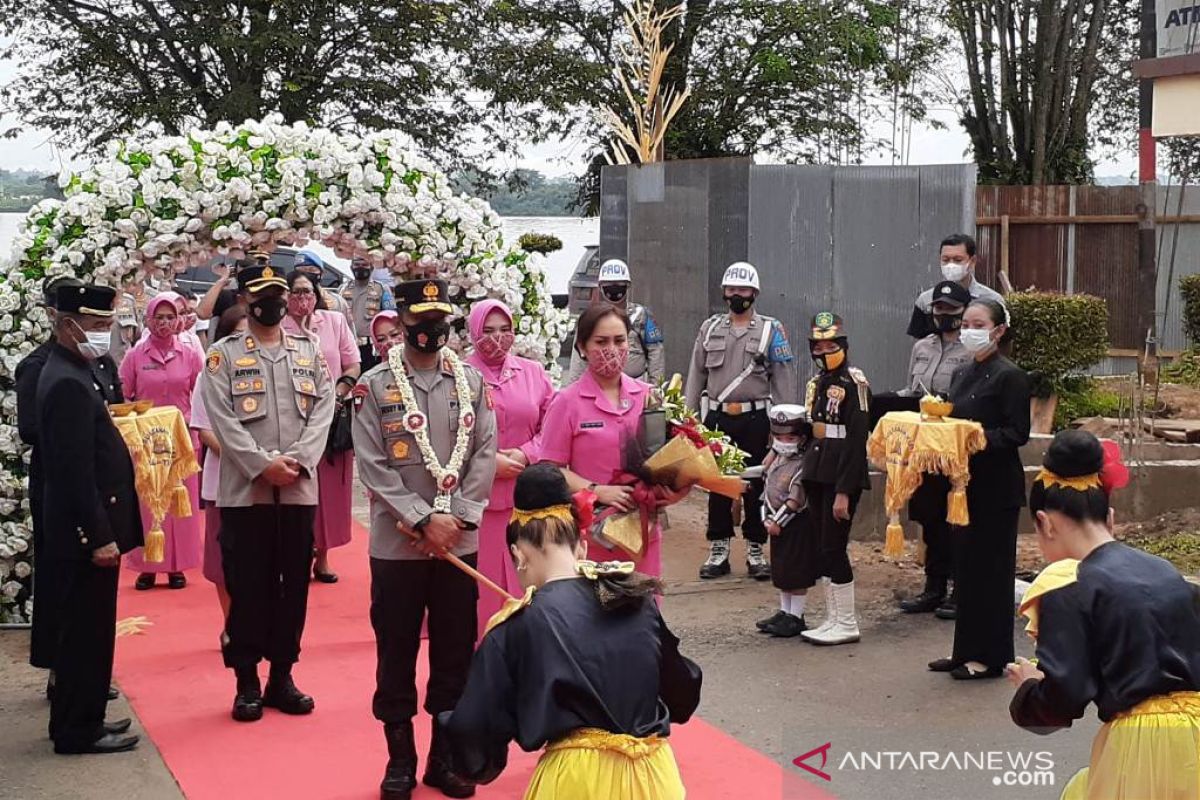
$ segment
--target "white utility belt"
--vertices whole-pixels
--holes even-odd
[[[833,425],[820,422],[813,422],[813,436],[817,439],[843,439],[847,438],[847,429],[845,425]]]
[[[770,400],[754,400],[756,401],[732,402],[728,402],[720,403],[708,401],[708,411],[715,411],[732,416],[736,416],[760,410],[768,410],[770,406]]]

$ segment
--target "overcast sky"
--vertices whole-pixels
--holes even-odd
[[[910,164],[960,163],[970,161],[968,140],[951,111],[947,108],[931,114],[945,125],[944,131],[925,125],[914,127],[910,153]],[[46,132],[29,130],[14,139],[0,139],[0,169],[34,169],[56,172],[72,161],[70,155],[53,146]],[[525,147],[520,156],[504,158],[497,166],[512,168],[518,167],[536,169],[551,175],[573,175],[584,171],[586,146],[580,141],[558,141]],[[1136,153],[1131,152],[1121,158],[1110,158],[1097,163],[1096,176],[1132,176],[1136,169]],[[871,164],[889,164],[893,162],[889,151],[870,154],[865,161]],[[0,61],[0,84],[13,77],[15,69],[10,62]],[[0,130],[6,130],[16,123],[11,117],[0,116]],[[880,136],[889,132],[879,131]]]

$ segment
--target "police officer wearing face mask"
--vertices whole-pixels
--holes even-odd
[[[631,275],[628,265],[620,259],[609,259],[601,265],[598,278],[601,300],[624,310],[630,320],[629,350],[628,359],[623,370],[626,375],[654,385],[662,384],[665,376],[665,359],[662,332],[647,307],[629,300],[629,292],[631,285]],[[565,384],[574,383],[586,370],[587,366],[577,347],[573,347],[570,366]]]
[[[412,720],[418,711],[415,681],[422,619],[428,617],[430,676],[423,707],[435,720],[423,781],[451,798],[472,797],[475,788],[450,771],[448,745],[436,715],[454,708],[464,688],[477,634],[475,581],[439,556],[449,551],[474,567],[477,558],[479,525],[491,494],[497,445],[495,415],[481,374],[446,347],[450,333],[447,283],[437,280],[412,280],[397,285],[406,344],[389,349],[388,360],[364,374],[354,389],[353,437],[359,474],[371,494],[370,564],[371,576],[371,619],[377,642],[378,664],[372,712],[383,725],[390,755],[380,793],[385,800],[409,798],[416,784],[417,757]]]
[[[772,403],[795,403],[800,392],[793,355],[784,327],[778,320],[756,313],[753,306],[759,294],[759,276],[753,265],[738,261],[728,267],[722,279],[723,295],[730,312],[709,317],[699,328],[684,390],[688,407],[699,412],[705,425],[723,430],[742,449],[749,453],[748,465],[759,465],[769,450],[770,426],[767,411]],[[730,539],[734,532],[731,500],[711,492],[708,502],[707,537],[711,548],[708,557],[699,570],[703,580],[729,574]],[[760,487],[753,484],[743,497],[742,532],[747,541],[747,573],[756,580],[770,580],[770,567],[762,549],[768,537],[760,513]]]
[[[131,721],[104,722],[110,686],[115,635],[118,570],[121,554],[143,545],[143,533],[131,458],[123,439],[113,422],[91,363],[109,351],[116,293],[111,287],[78,284],[56,288],[55,343],[40,376],[36,395],[38,446],[44,471],[42,506],[43,543],[38,566],[52,576],[59,617],[53,664],[56,681],[51,702],[50,733],[57,753],[114,753],[135,748],[139,737],[127,733]]]
[[[971,299],[988,299],[1003,303],[1003,298],[998,293],[976,280],[975,273],[977,264],[976,243],[973,238],[965,234],[952,234],[941,241],[939,254],[940,270],[944,280],[957,283],[969,293]],[[910,337],[921,339],[938,332],[931,314],[931,308],[934,297],[934,289],[923,291],[917,298],[907,332]]]
[[[344,289],[342,295],[349,308],[349,318],[359,347],[361,367],[364,373],[379,362],[379,358],[374,351],[371,341],[371,321],[380,311],[395,310],[395,305],[391,291],[380,282],[371,278],[372,270],[370,265],[362,256],[355,256],[351,265],[354,280]]]
[[[932,319],[937,331],[913,344],[909,373],[909,393],[916,398],[929,392],[947,399],[953,374],[973,359],[960,340],[963,312],[972,299],[968,290],[956,281],[944,281],[933,288]],[[940,618],[954,619],[954,603],[948,594],[948,586],[953,570],[953,539],[946,518],[946,498],[950,490],[949,482],[943,476],[927,475],[910,502],[909,517],[921,524],[925,549],[925,586],[919,596],[900,602],[900,609],[907,613],[926,613],[936,611]]]
[[[245,266],[238,274],[239,285],[249,296],[249,330],[231,335],[210,347],[201,380],[204,405],[223,455],[217,501],[221,514],[220,541],[225,578],[231,601],[223,652],[225,665],[235,671],[237,686],[232,715],[238,721],[260,720],[265,705],[288,714],[308,714],[315,702],[295,686],[290,672],[298,659],[305,620],[313,544],[313,527],[318,496],[317,465],[324,452],[334,408],[334,394],[318,343],[304,334],[285,334],[280,326],[287,309],[287,282],[269,265]],[[265,657],[271,664],[265,693],[261,688],[257,665]]]

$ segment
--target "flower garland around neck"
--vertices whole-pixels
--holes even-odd
[[[448,463],[442,466],[430,441],[427,418],[418,406],[403,358],[404,345],[396,345],[389,350],[388,363],[405,408],[404,429],[413,435],[421,453],[424,465],[435,481],[438,491],[432,507],[436,513],[451,513],[451,494],[459,484],[459,475],[465,459],[475,420],[473,400],[464,365],[453,350],[444,347],[439,353],[439,358],[451,367],[459,400],[459,425],[454,446]]]

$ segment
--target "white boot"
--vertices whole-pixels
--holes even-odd
[[[829,578],[820,578],[810,591],[809,602],[815,598],[823,595],[825,608],[825,619],[819,626],[803,632],[801,636],[806,640],[810,640],[812,636],[825,633],[836,624],[837,614],[835,605],[836,599],[834,595],[829,589],[831,584]]]
[[[855,613],[854,582],[844,584],[831,584],[830,589],[836,621],[831,627],[823,631],[818,630],[804,637],[810,642],[821,645],[836,645],[860,641],[860,633]]]

